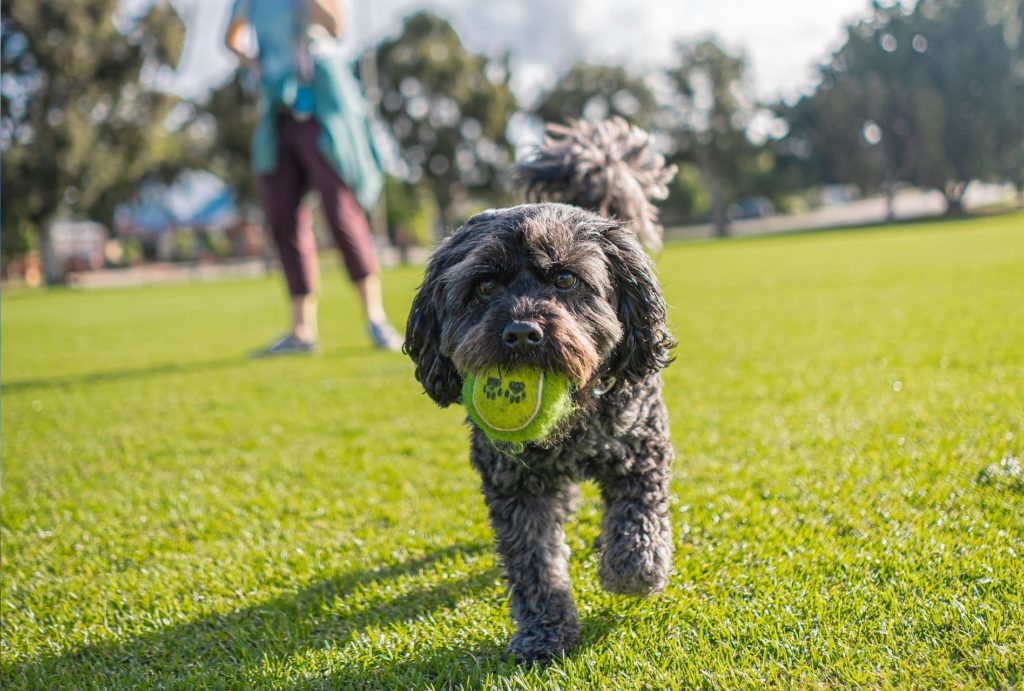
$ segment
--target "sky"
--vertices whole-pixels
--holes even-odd
[[[527,102],[576,60],[625,65],[641,73],[671,62],[677,41],[714,35],[728,50],[746,54],[756,92],[765,99],[793,98],[814,86],[814,65],[826,60],[841,43],[843,24],[868,12],[868,0],[632,0],[347,0],[350,22],[344,45],[353,57],[362,48],[400,31],[402,18],[418,9],[430,9],[450,20],[469,50],[497,56],[508,49],[513,57],[513,87],[519,97]],[[175,90],[190,98],[223,81],[234,67],[234,61],[221,44],[232,0],[174,0],[189,28],[185,50],[175,81]]]

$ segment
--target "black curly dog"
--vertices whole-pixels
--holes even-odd
[[[672,452],[660,372],[670,362],[669,351],[675,345],[666,327],[666,308],[650,262],[630,230],[621,223],[570,205],[543,203],[483,212],[449,237],[434,253],[412,308],[406,332],[406,351],[416,363],[416,378],[440,406],[458,403],[464,375],[493,367],[529,365],[566,375],[575,385],[576,412],[542,443],[528,444],[520,451],[494,444],[477,427],[472,428],[471,460],[479,475],[510,593],[511,614],[518,626],[508,648],[518,661],[546,661],[572,648],[579,640],[579,624],[568,577],[568,550],[562,531],[580,480],[590,478],[598,482],[605,505],[600,542],[600,581],[608,591],[643,596],[664,588],[671,569],[672,543],[668,504]]]

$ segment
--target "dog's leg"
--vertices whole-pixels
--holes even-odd
[[[518,626],[507,649],[520,662],[546,662],[573,648],[579,640],[579,622],[572,596],[568,573],[569,550],[564,539],[563,525],[568,513],[572,489],[568,479],[556,480],[546,477],[543,483],[522,482],[514,491],[500,490],[485,480],[484,491],[500,557],[509,587],[511,616]]]
[[[634,471],[624,475],[609,475],[598,479],[606,506],[602,521],[599,576],[604,589],[612,592],[631,595],[646,595],[663,590],[672,568],[672,537],[668,502],[671,450],[667,449],[665,457],[648,464],[643,472]]]

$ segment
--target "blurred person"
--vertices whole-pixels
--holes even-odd
[[[263,352],[268,355],[307,352],[317,347],[317,315],[318,263],[311,215],[302,208],[302,200],[311,187],[319,193],[325,219],[359,297],[373,344],[380,349],[399,350],[403,341],[388,320],[383,307],[379,266],[365,210],[372,207],[380,192],[382,176],[369,131],[367,106],[358,85],[336,46],[344,28],[344,16],[337,0],[235,0],[224,40],[260,93],[260,116],[253,136],[252,163],[259,180],[260,196],[284,272],[291,303],[291,330]]]

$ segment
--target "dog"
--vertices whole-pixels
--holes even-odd
[[[580,625],[570,586],[563,526],[577,499],[576,483],[587,478],[597,482],[605,505],[601,528],[599,577],[604,589],[620,594],[647,595],[662,590],[671,572],[673,547],[669,508],[672,451],[660,371],[669,364],[675,343],[666,323],[666,308],[652,263],[638,243],[638,234],[652,246],[660,246],[660,226],[649,198],[662,194],[675,169],[651,151],[648,135],[620,120],[549,127],[546,142],[514,172],[532,198],[554,197],[562,202],[537,202],[479,213],[441,243],[431,257],[407,322],[405,350],[415,363],[415,377],[440,407],[459,403],[465,375],[495,366],[535,366],[564,375],[573,383],[575,411],[544,441],[517,446],[492,441],[472,423],[470,461],[479,474],[509,594],[511,615],[517,627],[507,649],[517,662],[545,663],[578,645]],[[509,329],[528,337],[509,339]]]

